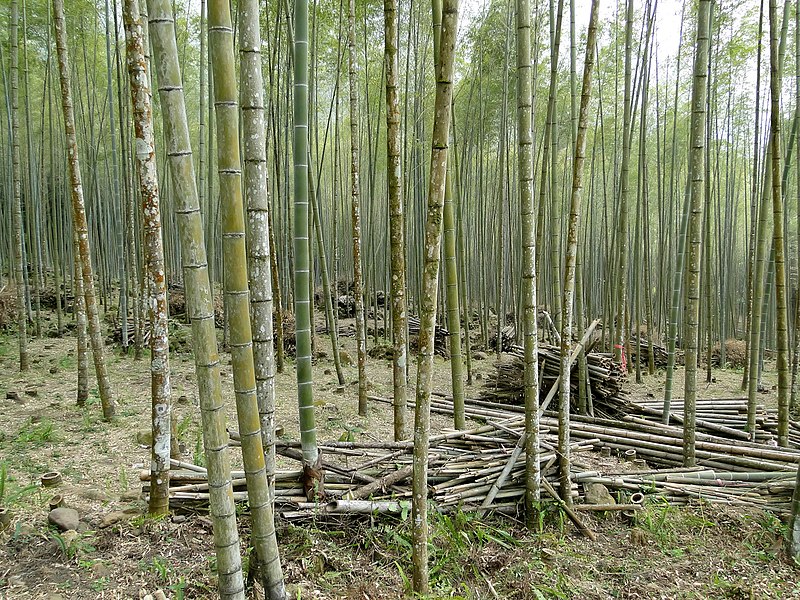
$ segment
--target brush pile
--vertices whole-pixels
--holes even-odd
[[[436,325],[434,333],[434,353],[439,355],[445,358],[449,358],[448,340],[449,336],[449,332],[446,328]],[[408,321],[409,344],[411,351],[418,352],[419,346],[420,318],[416,316],[409,316]]]
[[[628,401],[622,386],[625,380],[625,373],[614,364],[612,355],[604,353],[591,352],[586,355],[588,370],[588,379],[595,413],[601,413],[607,415],[619,415],[628,410]],[[520,346],[515,346],[497,362],[495,372],[488,375],[480,394],[480,400],[519,405],[524,404],[524,351]],[[560,376],[560,350],[557,346],[540,345],[538,361],[539,366],[541,399],[545,398]],[[571,394],[576,405],[578,396],[579,376],[577,368],[573,368],[570,376]]]
[[[643,494],[647,500],[683,504],[706,502],[767,509],[780,514],[788,512],[800,453],[798,447],[782,448],[718,434],[698,432],[696,446],[697,468],[682,468],[683,439],[682,428],[653,421],[651,416],[628,415],[617,420],[577,415],[571,416],[572,495],[576,511],[626,509],[632,505],[593,506],[581,504],[590,484],[602,484],[619,495]],[[467,417],[486,423],[465,431],[446,431],[430,438],[428,485],[430,497],[440,510],[487,511],[517,513],[525,490],[524,413],[522,406],[466,400]],[[318,447],[323,456],[324,490],[321,496],[308,498],[303,486],[298,442],[280,441],[276,447],[278,455],[297,462],[297,468],[276,473],[276,510],[284,519],[304,519],[330,515],[401,514],[410,509],[413,442],[324,442]],[[205,506],[208,501],[208,485],[204,468],[176,461],[170,483],[172,508]],[[556,453],[558,422],[554,412],[543,411],[540,436],[541,446],[540,465],[545,489],[560,502],[552,487],[559,477]],[[431,411],[446,414],[454,412],[451,398],[433,396]],[[244,472],[233,472],[234,498],[247,500]],[[391,404],[391,398],[370,397],[370,402]],[[766,411],[761,422],[769,426],[775,416]],[[238,434],[231,432],[232,445],[237,445]],[[147,482],[150,473],[143,471],[140,478]],[[799,432],[796,424],[793,428],[795,439]],[[602,451],[599,457],[587,450]],[[631,461],[621,463],[615,456]]]

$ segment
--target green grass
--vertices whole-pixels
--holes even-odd
[[[53,422],[48,419],[43,419],[37,422],[32,419],[28,420],[17,433],[12,443],[17,449],[35,447],[40,447],[52,442],[56,441],[57,437]]]

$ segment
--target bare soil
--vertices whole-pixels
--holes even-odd
[[[40,338],[29,342],[34,364],[27,374],[18,373],[16,337],[0,337],[0,477],[5,468],[0,502],[12,511],[12,526],[0,535],[0,599],[38,599],[141,598],[160,588],[170,599],[216,597],[212,535],[208,517],[201,513],[150,520],[140,496],[140,472],[149,465],[149,448],[139,443],[149,428],[149,361],[120,355],[118,348],[108,348],[106,356],[118,404],[118,417],[111,423],[102,422],[98,394],[93,388],[88,405],[76,407],[75,338]],[[434,598],[628,598],[800,598],[799,570],[782,549],[785,526],[771,514],[702,505],[683,509],[652,504],[631,524],[618,517],[587,517],[600,536],[594,544],[578,536],[557,510],[545,511],[539,531],[531,534],[516,520],[459,515],[434,517],[431,564]],[[410,524],[409,520],[349,520],[300,524],[279,523],[279,542],[291,598],[352,599],[409,598],[410,558]],[[357,416],[356,366],[345,366],[346,386],[339,388],[331,359],[323,356],[314,367],[319,439],[338,439],[344,434],[360,440],[386,440],[392,436],[391,405],[374,402],[367,417]],[[196,460],[202,447],[192,355],[174,352],[171,358],[174,409],[187,460]],[[299,436],[293,363],[278,378],[279,421],[291,441]],[[66,505],[78,510],[82,523],[77,537],[58,533],[47,524],[48,502],[54,493],[62,494]],[[741,372],[714,370],[716,381],[701,391],[705,397],[738,397]],[[385,359],[372,359],[367,365],[372,394],[391,396],[391,364]],[[660,372],[628,387],[634,396],[660,396],[665,374]],[[226,363],[222,371],[230,427],[235,427],[231,366]],[[437,357],[434,388],[442,393],[450,393],[448,363]],[[64,476],[58,488],[41,488],[40,475],[55,470]],[[433,415],[432,428],[437,432],[450,426],[449,418]],[[492,368],[491,360],[475,361],[476,373],[485,376]],[[354,339],[342,338],[344,349],[355,358]],[[248,517],[242,514],[243,548],[247,543]],[[319,349],[331,353],[326,337],[319,335]],[[677,371],[675,390],[682,390],[682,371]],[[6,398],[8,392],[18,392],[19,399]]]

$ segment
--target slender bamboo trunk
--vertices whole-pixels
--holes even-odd
[[[394,439],[398,441],[407,439],[407,344],[407,318],[405,244],[404,236],[405,222],[401,167],[401,142],[400,113],[397,87],[398,67],[398,0],[384,0],[384,44],[386,67],[387,166],[390,219],[391,285],[390,289],[393,351],[393,407]]]
[[[783,196],[781,169],[780,108],[780,77],[781,69],[779,52],[780,24],[778,16],[776,0],[769,0],[770,42],[771,133],[772,161],[772,201],[776,307],[778,391],[778,445],[784,447],[788,446],[789,408],[789,349],[784,238]]]
[[[452,83],[458,13],[458,0],[443,0],[440,40],[440,56],[436,71],[436,89],[432,138],[431,167],[425,230],[425,253],[421,302],[418,365],[414,437],[412,496],[412,517],[414,524],[412,541],[413,589],[416,594],[426,594],[429,590],[428,560],[427,484],[429,437],[430,433],[430,402],[437,302],[444,201],[448,156],[450,123],[453,87]]]
[[[294,78],[294,140],[293,149],[294,171],[294,294],[296,329],[296,359],[301,442],[304,467],[308,470],[318,462],[319,456],[316,440],[315,418],[312,383],[310,302],[314,299],[309,298],[309,277],[308,226],[309,218],[308,167],[308,0],[296,0],[294,8],[294,54],[293,58]]]
[[[246,247],[239,136],[239,110],[232,22],[230,5],[227,0],[210,0],[208,18],[209,46],[213,75],[216,129],[218,137],[217,167],[220,190],[223,263],[223,284],[230,325],[230,343],[234,389],[243,463],[252,518],[252,541],[261,564],[265,567],[261,577],[270,600],[281,600],[286,598],[276,536],[272,500],[268,484],[261,427],[261,413],[257,396],[257,382],[254,364]],[[259,5],[255,1],[241,6],[242,49],[245,54],[254,53],[254,68],[245,68],[244,76],[254,80],[258,77],[254,71],[260,69]],[[255,132],[255,123],[248,119],[245,137],[256,146],[255,152],[261,157],[265,149],[262,117],[262,131]],[[262,177],[249,191],[266,195],[266,179]],[[272,338],[263,329],[263,323],[259,323],[259,339]],[[260,93],[262,86],[260,81],[251,81]],[[248,96],[247,109],[255,106]],[[251,158],[251,148],[245,147],[245,153]],[[266,239],[263,227],[259,232]],[[253,244],[259,243],[253,235]]]
[[[561,497],[567,505],[571,505],[570,450],[570,358],[572,351],[572,325],[576,270],[577,243],[580,224],[580,212],[583,187],[583,169],[585,160],[586,140],[592,71],[594,64],[598,0],[592,0],[585,59],[573,165],[572,183],[564,277],[561,340],[559,402],[558,410],[559,422],[558,447]]]
[[[105,363],[104,346],[94,287],[94,275],[88,235],[88,228],[82,186],[70,77],[70,71],[67,47],[67,36],[63,0],[53,0],[54,18],[62,95],[62,103],[71,182],[73,220],[79,243],[81,268],[88,321],[88,326],[104,419],[109,420],[113,419],[115,412],[115,404]]]
[[[525,438],[526,463],[525,478],[525,510],[528,527],[534,527],[541,494],[539,407],[538,340],[537,311],[536,254],[536,215],[534,207],[534,171],[532,117],[533,99],[532,70],[530,41],[531,25],[530,0],[516,0],[517,99],[518,143],[518,168],[522,239],[522,294],[524,362]]]
[[[703,207],[702,198],[705,173],[703,162],[705,145],[707,68],[709,52],[708,46],[712,0],[700,0],[698,11],[698,20],[695,51],[694,78],[692,93],[690,176],[691,185],[690,190],[691,213],[688,230],[688,252],[685,324],[686,340],[684,407],[684,466],[694,466],[696,462],[695,449],[695,407],[697,388],[698,325],[700,293],[700,269],[702,246]]]
[[[19,367],[21,372],[27,371],[29,367],[29,357],[27,345],[27,321],[26,300],[27,292],[24,273],[26,269],[23,250],[23,233],[24,229],[22,211],[21,184],[21,173],[19,139],[18,92],[18,49],[19,13],[17,0],[12,0],[11,5],[10,34],[11,107],[11,122],[13,202],[14,240],[14,262],[17,293],[17,313],[19,352]]]
[[[203,223],[199,205],[176,41],[174,18],[169,0],[148,0],[149,33],[155,55],[160,58],[155,63],[163,122],[163,127],[172,183],[176,190],[174,196],[176,221],[180,232],[181,256],[187,300],[187,313],[191,321],[206,463],[208,467],[210,492],[210,508],[215,542],[219,593],[223,599],[244,600],[244,592],[239,541],[230,475],[230,464],[224,407],[221,389],[212,297],[203,231]]]
[[[152,446],[149,509],[150,515],[161,515],[169,513],[170,423],[170,383],[166,277],[163,252],[160,203],[152,115],[151,98],[144,52],[141,21],[136,0],[127,0],[123,7],[127,52],[127,60],[136,142],[136,160],[142,204],[144,235],[144,252],[149,288],[148,299],[150,327],[151,371],[151,396]]]

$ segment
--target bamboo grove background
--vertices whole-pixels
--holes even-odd
[[[590,101],[577,290],[583,302],[583,320],[602,316],[608,335],[617,314],[661,340],[666,336],[686,193],[695,9],[692,2],[658,5],[650,0],[636,4],[632,25],[630,171],[623,232],[619,228],[623,140],[626,5],[607,6],[599,26],[595,87]],[[460,20],[451,134],[461,305],[476,320],[481,341],[487,343],[494,327],[514,323],[520,333],[522,248],[517,187],[516,82],[513,3],[496,0],[472,7],[472,18]],[[714,3],[708,93],[704,250],[702,270],[701,348],[745,335],[758,208],[766,171],[765,154],[769,133],[768,26],[758,2]],[[70,1],[67,16],[79,146],[100,302],[107,308],[143,317],[142,226],[138,208],[120,7],[111,2]],[[34,332],[38,331],[40,296],[47,287],[74,285],[68,179],[50,6],[45,1],[20,2],[20,138],[24,248]],[[569,3],[532,3],[534,163],[537,227],[539,302],[559,321],[572,159],[577,124],[578,80],[586,38]],[[313,243],[314,288],[321,289],[321,259],[334,281],[351,282],[353,269],[348,185],[350,134],[347,94],[347,8],[340,1],[309,5],[309,156],[323,244]],[[375,292],[388,291],[390,274],[382,2],[356,2],[355,13],[363,224],[363,263],[366,304],[380,314]],[[399,91],[410,313],[418,312],[421,290],[425,215],[434,88],[429,6],[412,0],[399,3]],[[292,307],[293,274],[291,6],[285,1],[262,5],[262,60],[265,88],[269,189],[283,307]],[[212,281],[222,282],[222,257],[213,109],[202,3],[176,1],[177,35]],[[4,115],[0,122],[0,272],[14,277],[10,93],[7,39],[2,40]],[[783,15],[783,158],[796,151],[794,10],[788,2]],[[160,118],[155,120],[168,284],[181,285],[180,256]],[[792,160],[784,161],[785,234],[791,315],[795,312],[797,283],[797,184]],[[551,49],[556,21],[562,28],[556,75],[554,120],[546,123]],[[773,271],[766,268],[764,346],[774,347]],[[659,31],[655,10],[678,11],[680,31]],[[679,35],[678,52],[666,57],[657,41]],[[625,311],[620,313],[620,273],[624,273]],[[0,25],[7,31],[10,14],[1,10]]]

